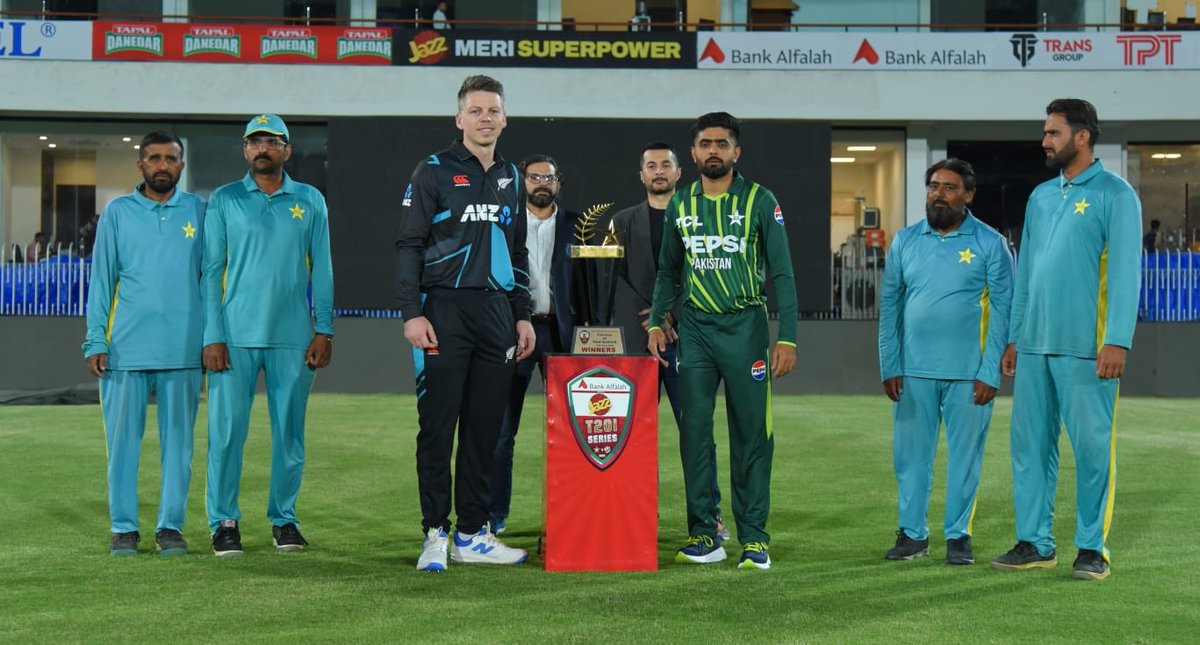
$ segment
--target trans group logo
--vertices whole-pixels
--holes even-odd
[[[603,366],[589,369],[569,380],[567,384],[568,400],[568,415],[571,420],[575,440],[586,460],[597,469],[604,470],[616,463],[628,441],[632,426],[635,386],[631,380],[619,372]]]
[[[1038,39],[1034,33],[1016,33],[1011,36],[1010,41],[1012,45],[1012,54],[1020,63],[1023,68],[1027,66],[1029,62],[1036,54],[1036,46]]]

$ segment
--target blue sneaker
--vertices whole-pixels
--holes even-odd
[[[768,544],[761,542],[749,542],[744,547],[738,566],[739,569],[747,569],[754,568],[764,570],[769,569],[771,565],[771,561],[768,552]]]
[[[725,560],[727,555],[719,541],[707,536],[690,536],[686,545],[678,550],[675,558],[676,562],[687,564],[706,564],[719,562]]]
[[[450,553],[451,560],[461,563],[512,564],[520,564],[528,558],[526,550],[509,547],[498,540],[485,523],[478,533],[471,535],[465,535],[456,530],[453,535],[453,541]]]

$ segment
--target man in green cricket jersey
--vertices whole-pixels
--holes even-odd
[[[706,564],[725,560],[726,554],[717,533],[712,491],[713,416],[718,385],[724,380],[730,439],[732,507],[742,548],[739,569],[769,569],[767,524],[773,444],[770,404],[771,380],[789,373],[796,361],[797,298],[782,210],[771,191],[732,170],[741,154],[739,121],[725,111],[701,115],[692,129],[692,156],[703,177],[675,194],[668,205],[649,325],[648,349],[660,360],[667,343],[662,327],[678,285],[683,285],[684,311],[678,330],[678,372],[683,411],[680,427],[680,448],[686,487],[689,542],[677,552],[677,562]],[[770,350],[764,289],[768,268],[778,297],[779,331],[774,350]]]

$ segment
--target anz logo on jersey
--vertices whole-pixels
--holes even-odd
[[[506,205],[502,207],[496,204],[468,204],[461,215],[460,222],[464,223],[471,222],[486,222],[497,223],[503,226],[507,226],[512,220],[510,207]]]

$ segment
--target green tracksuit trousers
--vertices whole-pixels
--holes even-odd
[[[680,426],[680,450],[685,482],[689,536],[716,536],[715,512],[712,488],[713,474],[713,422],[717,389],[724,381],[730,445],[730,471],[732,487],[732,508],[737,528],[737,538],[743,545],[750,542],[770,542],[766,530],[770,501],[770,482],[774,444],[772,433],[770,394],[769,335],[765,308],[760,307],[729,314],[709,314],[688,308],[679,330],[678,357],[679,386],[683,410]]]

